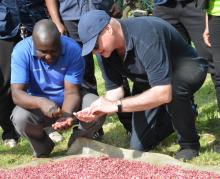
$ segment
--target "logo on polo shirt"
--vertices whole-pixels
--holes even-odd
[[[33,69],[34,73],[36,71],[42,71],[42,68],[37,68],[39,69]]]

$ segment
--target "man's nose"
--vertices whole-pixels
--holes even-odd
[[[46,54],[45,57],[46,60],[51,60],[52,58],[53,57],[49,54]]]

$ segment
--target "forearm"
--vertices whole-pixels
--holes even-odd
[[[118,100],[124,97],[124,92],[123,87],[120,87],[118,88],[106,91],[105,98],[109,100],[114,101]]]
[[[125,98],[121,99],[122,108],[122,112],[129,112],[142,111],[147,109],[151,109],[170,102],[172,98],[172,90],[170,85],[166,85],[166,87],[162,86],[157,86],[150,89],[142,93],[135,96]],[[115,104],[117,105],[116,101]]]
[[[57,25],[62,24],[62,20],[61,20],[58,7],[58,3],[57,0],[45,0],[46,5],[51,18],[53,22]]]
[[[208,14],[206,12],[205,21],[205,31],[209,32],[208,19]]]
[[[62,106],[62,112],[67,115],[70,115],[71,116],[73,112],[75,112],[79,110],[80,106],[81,98],[80,99],[80,94],[77,92],[65,92],[63,105]]]
[[[12,91],[12,94],[13,102],[17,105],[24,108],[29,109],[39,109],[39,102],[42,97],[38,97],[32,96],[28,94],[24,91],[20,90],[14,90],[16,91]]]

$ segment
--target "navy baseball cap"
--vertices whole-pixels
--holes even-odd
[[[105,11],[99,10],[91,10],[84,14],[80,19],[78,26],[78,30],[79,36],[83,44],[82,55],[83,56],[84,56],[90,53],[94,48],[99,34],[109,22],[111,18]]]

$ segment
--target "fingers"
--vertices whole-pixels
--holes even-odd
[[[47,116],[51,118],[59,117],[62,113],[61,109],[56,105],[54,105],[50,108],[49,109],[47,113]]]
[[[68,129],[70,126],[65,123],[67,122],[57,122],[53,124],[52,127],[54,130],[60,131]]]
[[[209,47],[211,47],[211,43],[210,43],[209,39],[204,39],[205,44]]]
[[[72,114],[75,115],[80,121],[87,122],[91,122],[95,120],[96,120],[96,115],[93,115],[89,110],[85,109],[86,110],[83,110]]]
[[[59,118],[63,116],[63,112],[62,112],[61,108],[58,107],[55,109],[54,110],[52,113],[52,117],[55,118]]]
[[[206,30],[203,34],[203,38],[205,43],[208,47],[211,47],[210,38],[209,34]]]
[[[71,127],[73,123],[73,119],[72,118],[62,119],[64,118],[60,119],[52,125],[53,129],[55,130],[62,131],[60,130],[65,130]]]

